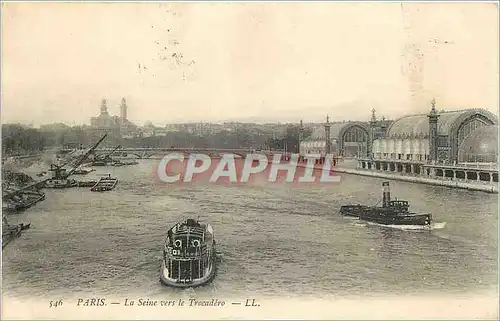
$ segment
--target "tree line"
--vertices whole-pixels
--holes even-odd
[[[121,138],[111,132],[101,145],[111,147],[120,145],[126,147],[174,148],[178,147],[195,148],[218,148],[237,149],[242,148],[286,150],[292,152],[298,151],[299,133],[299,125],[288,124],[281,135],[277,135],[269,130],[256,130],[243,127],[232,131],[225,130],[215,133],[208,133],[200,134],[185,132],[170,132],[163,136],[142,137],[127,139]],[[47,148],[62,147],[77,148],[81,146],[88,146],[97,140],[102,134],[81,126],[63,127],[52,130],[42,130],[28,127],[18,124],[4,124],[2,128],[2,150],[4,156],[17,155],[23,155],[41,151]],[[313,131],[309,128],[305,128],[303,132],[303,138],[307,138]]]
[[[2,126],[2,153],[5,155],[22,155],[43,150],[46,146],[45,138],[39,130],[32,128],[28,128],[19,124],[7,124]]]

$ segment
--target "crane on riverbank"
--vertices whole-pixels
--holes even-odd
[[[88,157],[99,145],[107,136],[107,133],[82,154],[75,159],[75,158],[70,159],[61,165],[51,164],[49,171],[51,173],[49,177],[33,182],[19,188],[13,189],[11,188],[3,193],[2,198],[5,199],[14,197],[14,196],[22,194],[31,189],[39,189],[44,187],[51,188],[55,188],[70,187],[75,185],[67,178],[82,164],[83,164]],[[68,170],[63,167],[71,163],[71,167]]]

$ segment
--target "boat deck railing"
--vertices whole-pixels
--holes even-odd
[[[170,246],[166,246],[166,252],[168,257],[172,259],[179,260],[186,260],[199,259],[203,257],[208,254],[208,249],[207,245],[202,245],[201,247],[195,248],[187,248],[189,249],[182,248],[178,248]]]
[[[193,236],[197,238],[203,239],[203,232],[198,231],[194,230],[177,230],[173,236],[174,238],[179,237]]]
[[[408,216],[426,216],[431,215],[430,213],[426,213],[406,212],[385,212],[381,211],[383,212],[372,212],[371,216],[375,215],[376,216],[392,217],[397,216],[403,217]],[[369,213],[365,213],[365,215],[367,214]]]
[[[184,261],[197,260],[201,260],[207,255],[207,251],[200,251],[202,252],[190,253],[183,253],[175,255],[167,252],[167,254],[166,256],[171,260],[179,260]]]
[[[172,229],[174,233],[178,234],[183,233],[188,233],[186,232],[193,233],[197,233],[201,234],[204,233],[205,229],[205,226],[201,225],[202,226],[189,226],[184,223],[178,223],[180,224],[176,224]]]

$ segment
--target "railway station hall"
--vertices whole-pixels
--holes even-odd
[[[300,143],[300,154],[318,153],[323,155],[332,154],[342,159],[356,158],[359,168],[371,170],[456,179],[498,182],[498,116],[484,109],[444,110],[438,111],[433,100],[429,113],[407,115],[394,120],[377,120],[374,109],[370,121],[330,122],[328,118],[324,126],[315,129],[311,135]]]

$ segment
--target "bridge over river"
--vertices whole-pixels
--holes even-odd
[[[221,154],[230,153],[244,157],[248,154],[257,152],[262,153],[269,153],[269,151],[262,151],[248,148],[236,149],[210,148],[161,148],[139,147],[134,148],[121,148],[114,151],[115,148],[98,148],[93,152],[97,155],[105,155],[111,153],[110,156],[123,157],[128,157],[131,155],[141,159],[162,157],[169,153],[177,152],[185,154],[191,154],[196,153],[207,154],[213,157],[219,157]],[[61,152],[69,152],[74,151],[74,149],[61,149]],[[275,153],[284,151],[272,151]]]

